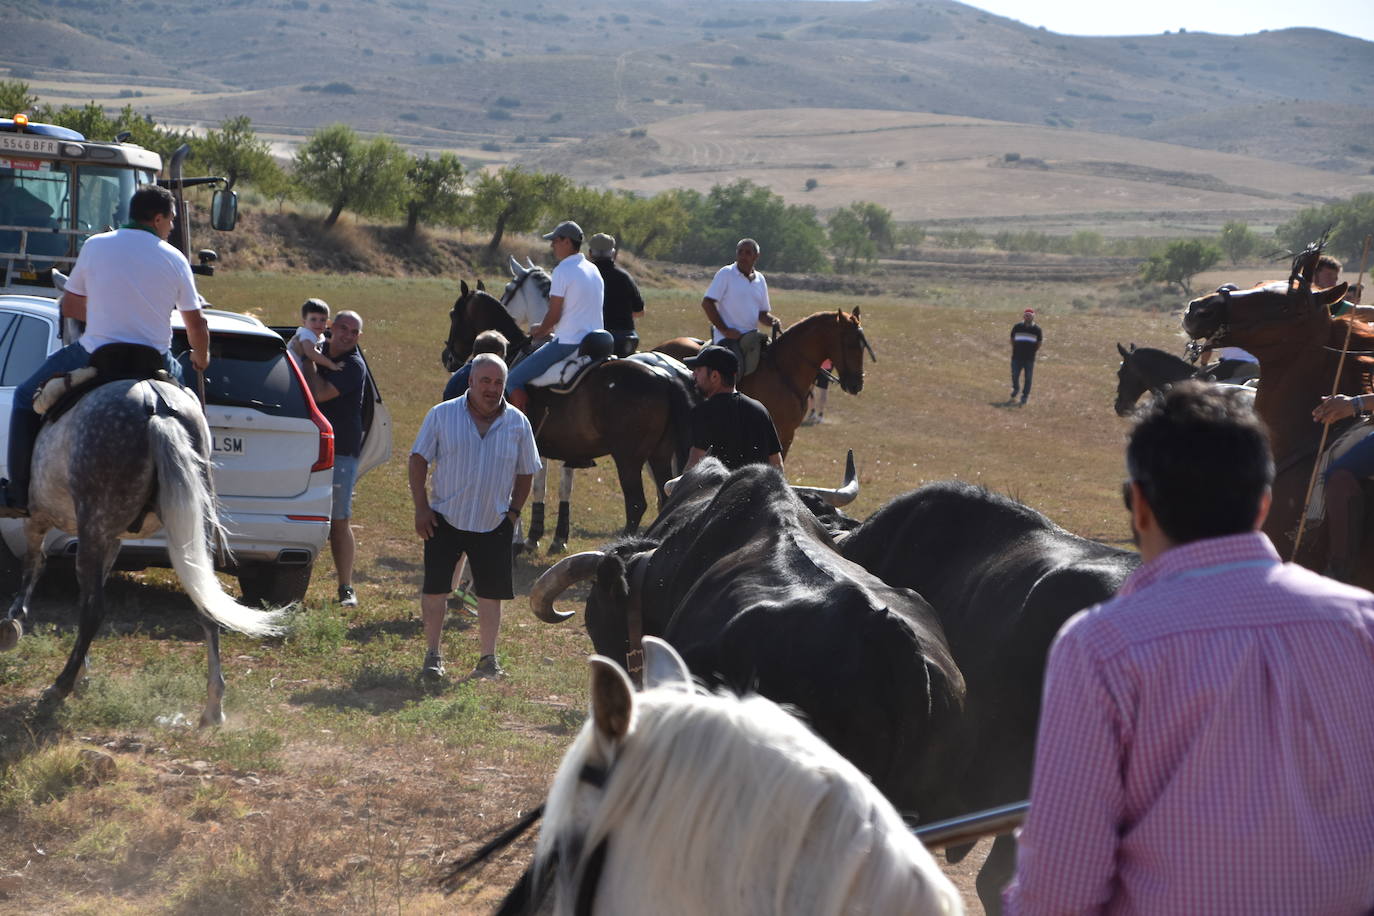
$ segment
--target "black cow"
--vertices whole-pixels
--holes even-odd
[[[586,626],[598,653],[622,660],[628,651],[627,614],[636,603],[642,611],[643,633],[664,637],[682,656],[694,674],[711,684],[755,692],[800,710],[818,734],[870,776],[899,809],[930,819],[959,813],[960,802],[944,790],[950,765],[944,742],[961,715],[964,684],[929,604],[910,590],[890,585],[838,555],[830,536],[771,466],[750,465],[730,473],[715,459],[706,459],[687,471],[644,538],[623,541],[602,552],[569,557],[545,573],[532,589],[530,603],[538,617],[553,622],[567,617],[553,608],[553,599],[577,579],[595,579],[586,606]]]
[[[840,552],[891,585],[915,589],[934,607],[967,686],[965,713],[957,740],[962,766],[949,772],[950,788],[975,811],[1027,798],[1047,652],[1059,628],[1077,611],[1109,599],[1140,560],[1136,553],[1075,536],[1027,506],[960,481],[931,484],[894,499],[841,539]],[[986,910],[1000,912],[999,893],[1014,866],[1015,846],[1010,834],[998,838],[977,882]],[[968,850],[951,851],[954,861]]]

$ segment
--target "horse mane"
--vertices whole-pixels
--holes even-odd
[[[483,290],[474,290],[467,306],[469,310],[480,304],[485,322],[489,327],[474,328],[477,332],[490,329],[499,331],[513,344],[526,336],[516,321],[502,305],[500,300]]]
[[[545,824],[536,847],[535,874],[554,862],[560,904],[571,907],[588,857],[606,840],[605,866],[595,892],[598,912],[636,912],[656,900],[664,913],[701,912],[703,892],[716,901],[730,901],[729,912],[923,912],[939,899],[940,888],[930,880],[935,864],[892,807],[865,776],[779,706],[763,698],[657,689],[636,696],[636,722],[610,762],[590,720],[562,760],[545,808]],[[578,783],[585,766],[611,763],[603,795],[586,821],[585,785]]]

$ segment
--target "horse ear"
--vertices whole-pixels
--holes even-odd
[[[1336,286],[1323,290],[1314,292],[1314,296],[1317,302],[1324,306],[1329,306],[1343,299],[1348,290],[1348,283],[1344,282],[1340,282]]]
[[[851,313],[856,320],[860,317],[860,306],[856,305]]]
[[[594,655],[589,660],[591,668],[591,698],[592,716],[596,730],[602,737],[612,742],[620,742],[632,728],[634,714],[633,687],[627,675],[619,665],[604,656]]]
[[[465,280],[460,280],[460,289],[462,297],[466,297],[470,294],[470,290]]]
[[[513,277],[518,279],[525,271],[512,254],[509,258],[509,268]]]
[[[531,259],[527,255],[525,267],[528,271],[532,271],[536,269],[536,267]]]
[[[1117,348],[1120,354],[1124,358],[1128,358],[1130,351],[1126,349],[1117,341]],[[1132,351],[1134,348],[1134,343],[1132,346]]]
[[[476,288],[481,291],[485,291],[486,289],[485,285],[483,280],[479,279],[476,284]]]
[[[644,653],[644,680],[646,689],[655,688],[673,689],[690,692],[694,689],[690,674],[684,661],[667,642],[652,636],[644,636],[642,641]]]

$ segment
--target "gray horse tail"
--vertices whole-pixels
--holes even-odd
[[[240,604],[225,592],[215,575],[210,546],[211,538],[222,532],[217,519],[213,495],[208,482],[208,462],[198,453],[182,423],[173,416],[154,416],[149,418],[150,447],[157,469],[158,513],[162,521],[170,559],[183,586],[201,613],[213,622],[255,638],[283,633],[282,610],[262,611]]]

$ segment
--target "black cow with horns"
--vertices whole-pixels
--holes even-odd
[[[940,481],[896,498],[839,539],[841,553],[891,586],[912,588],[932,604],[967,686],[964,715],[953,740],[959,765],[944,772],[944,787],[970,810],[986,809],[1027,798],[1047,653],[1058,630],[1075,612],[1109,599],[1141,560],[1136,553],[1072,535],[1026,505],[966,483]],[[1000,891],[1014,871],[1015,843],[1010,833],[998,837],[977,881],[980,896],[988,913],[1000,913]],[[949,851],[954,862],[969,850],[967,846]]]
[[[899,809],[927,820],[961,813],[959,801],[946,791],[952,764],[947,747],[962,714],[964,684],[931,607],[915,592],[886,583],[838,554],[831,537],[774,468],[754,464],[731,472],[711,457],[695,465],[679,480],[658,519],[641,538],[620,541],[605,550],[568,557],[542,575],[531,591],[531,607],[542,620],[555,623],[572,615],[555,610],[553,600],[578,580],[594,580],[586,607],[586,627],[599,654],[625,660],[632,630],[664,638],[680,653],[694,675],[713,685],[753,691],[799,710],[821,737],[868,775]]]

